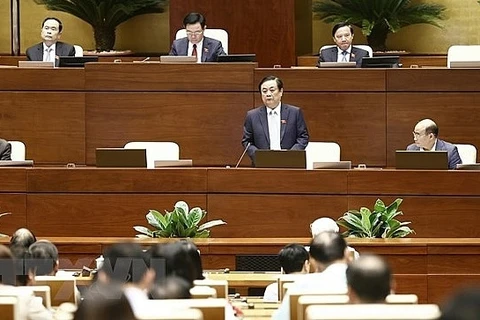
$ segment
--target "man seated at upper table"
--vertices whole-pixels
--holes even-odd
[[[225,55],[221,42],[215,39],[203,36],[206,28],[206,20],[202,14],[193,12],[188,14],[185,17],[183,21],[183,25],[186,31],[187,37],[174,40],[169,55],[180,56],[197,56],[197,63],[204,62],[216,62],[219,55]]]
[[[336,46],[321,50],[317,64],[317,67],[320,67],[320,62],[356,62],[356,66],[360,68],[363,57],[369,57],[369,52],[351,45],[354,37],[354,30],[352,26],[345,22],[342,22],[335,25],[332,30],[332,36]]]
[[[438,127],[434,121],[430,119],[424,119],[419,122],[416,125],[413,132],[414,143],[409,145],[406,150],[413,150],[430,151],[435,150],[437,151],[442,150],[446,150],[448,154],[448,165],[449,169],[455,169],[457,164],[463,164],[461,159],[457,148],[454,144],[438,139],[438,134],[439,130]]]
[[[0,160],[11,160],[11,144],[6,141],[7,140],[1,139],[0,140]]]
[[[309,136],[306,124],[301,109],[295,106],[290,105],[280,102],[283,95],[283,83],[281,79],[272,75],[262,79],[259,85],[259,89],[264,105],[256,108],[247,112],[246,118],[244,124],[244,132],[242,142],[245,149],[248,145],[247,153],[255,164],[255,153],[257,149],[264,149],[279,150],[283,149],[296,150],[304,150],[308,144]]]
[[[55,66],[58,66],[59,61],[58,56],[75,56],[75,49],[72,45],[58,41],[61,37],[63,28],[62,22],[58,19],[53,17],[48,17],[42,22],[41,36],[43,41],[31,47],[26,50],[27,60],[32,61],[38,61],[55,62]]]

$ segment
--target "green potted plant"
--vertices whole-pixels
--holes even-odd
[[[396,238],[405,237],[415,231],[407,226],[412,222],[401,222],[395,219],[398,215],[402,215],[403,211],[398,211],[398,209],[403,200],[399,198],[386,207],[382,200],[377,199],[374,206],[373,211],[365,207],[360,208],[360,210],[350,210],[344,213],[336,223],[347,230],[342,234],[350,237],[369,238]]]
[[[163,13],[168,0],[33,0],[38,4],[45,5],[48,10],[59,11],[66,12],[75,16],[91,25],[94,32],[95,44],[97,52],[113,50],[116,37],[116,30],[117,26],[131,18],[140,15],[151,13]]]
[[[138,232],[137,237],[156,238],[169,238],[180,237],[184,238],[188,237],[193,238],[207,238],[211,234],[209,229],[215,226],[227,224],[222,219],[209,221],[199,226],[200,221],[206,216],[206,211],[198,207],[192,208],[190,211],[187,203],[183,201],[178,201],[175,205],[173,211],[170,212],[166,210],[164,215],[155,210],[149,210],[146,216],[147,222],[154,227],[154,231],[142,226],[134,226],[134,229]]]
[[[367,41],[374,51],[386,51],[386,40],[389,33],[394,33],[398,31],[403,27],[416,24],[428,24],[440,27],[438,21],[444,19],[445,6],[433,3],[422,3],[414,4],[409,0],[316,0],[313,4],[313,10],[315,17],[320,19],[327,23],[336,23],[344,21],[361,28],[363,34],[367,37]]]

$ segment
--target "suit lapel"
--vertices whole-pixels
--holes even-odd
[[[290,111],[287,105],[282,104],[281,109],[281,122],[280,126],[281,130],[280,135],[280,142],[282,141],[285,134],[286,128],[287,126],[289,113]]]
[[[208,38],[204,37],[203,42],[202,53],[201,51],[202,57],[202,62],[206,62],[207,61],[207,57],[209,54],[210,46],[210,42]]]
[[[41,43],[36,46],[35,56],[36,55],[35,59],[38,61],[43,61],[43,43]]]
[[[268,144],[270,144],[269,134],[267,116],[266,108],[265,106],[259,109],[259,116],[262,128],[263,128]]]

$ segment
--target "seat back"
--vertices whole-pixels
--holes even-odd
[[[356,48],[362,49],[368,52],[369,53],[369,57],[373,57],[373,50],[370,46],[366,45],[353,45],[353,47],[358,47]],[[336,47],[336,45],[325,45],[320,48],[319,53],[323,50],[326,49],[334,47]]]
[[[296,320],[298,316],[299,312],[299,305],[298,300],[299,302],[300,297],[307,296],[313,296],[311,295],[322,296],[326,295],[333,296],[340,295],[344,296],[348,294],[346,290],[340,290],[327,288],[323,288],[319,287],[318,289],[312,290],[307,290],[295,288],[291,288],[288,293],[290,300],[290,320]],[[302,313],[303,315],[303,310]]]
[[[136,319],[141,320],[203,320],[203,312],[198,309],[181,309],[177,310],[155,310],[155,314],[151,314],[136,316]]]
[[[215,289],[209,286],[204,286],[194,285],[190,290],[191,297],[194,299],[217,298],[217,293]]]
[[[228,281],[226,280],[216,280],[205,279],[201,280],[194,280],[194,285],[197,286],[207,286],[212,288],[215,289],[217,298],[228,298]]]
[[[303,274],[282,274],[278,277],[277,281],[278,289],[278,301],[282,301],[289,286],[289,285],[293,283],[298,279],[304,276]]]
[[[7,141],[10,143],[11,147],[11,159],[14,161],[24,161],[26,156],[26,148],[24,143],[20,141]]]
[[[160,312],[157,310],[168,310],[175,311],[189,308],[198,309],[203,313],[203,318],[211,320],[224,320],[227,307],[231,308],[227,299],[211,298],[206,299],[167,299],[147,300],[142,303],[142,308],[136,315],[137,319],[158,319],[154,317]]]
[[[345,304],[349,303],[349,299],[348,295],[303,295],[298,298],[297,307],[297,313],[296,320],[305,320],[305,312],[307,307],[311,305],[337,304]]]
[[[472,164],[476,163],[477,157],[477,150],[475,146],[470,144],[455,144],[458,150],[461,159],[463,164]]]
[[[450,46],[447,52],[447,68],[451,68],[451,63],[452,61],[456,62],[461,61],[480,61],[480,45],[454,45]]]
[[[84,56],[83,49],[82,47],[78,45],[74,45],[75,53],[75,57],[82,57]]]
[[[69,302],[77,304],[76,297],[76,282],[75,278],[71,277],[47,276],[36,276],[35,279],[36,285],[43,286],[49,286],[51,294],[51,303],[52,307],[56,307],[60,306],[63,302]]]
[[[434,320],[439,318],[441,314],[438,306],[434,304],[400,305],[401,304],[348,304],[344,305],[315,305],[307,307],[306,312],[306,320],[354,320],[384,320],[388,319],[397,320]]]
[[[418,302],[418,296],[415,294],[390,294],[386,297],[385,302],[388,304],[417,304]]]
[[[225,53],[226,54],[228,55],[228,33],[226,30],[222,29],[212,29],[206,28],[204,32],[204,36],[207,37],[215,39],[221,42]],[[179,29],[176,34],[175,39],[185,38],[187,36],[186,34],[186,30],[184,29]]]
[[[4,320],[20,320],[20,308],[17,297],[11,296],[0,296],[0,311],[1,319]]]
[[[313,162],[331,162],[340,161],[340,147],[337,143],[333,142],[309,142],[306,148],[306,153],[307,169],[313,169]]]
[[[179,160],[179,146],[174,142],[129,142],[123,147],[126,149],[145,149],[147,158],[147,168],[155,168],[155,160]]]
[[[49,286],[39,286],[35,285],[37,286],[30,286],[27,288],[31,289],[36,297],[41,297],[42,299],[42,303],[47,309],[51,309],[51,290]]]

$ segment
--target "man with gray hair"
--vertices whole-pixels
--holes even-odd
[[[323,232],[330,232],[339,233],[339,227],[337,223],[332,219],[327,217],[317,218],[314,222],[313,221],[310,225],[310,229],[312,234],[312,238],[314,238],[318,235]],[[359,253],[353,248],[349,246],[348,245],[349,258],[352,259],[358,259],[359,255]]]

